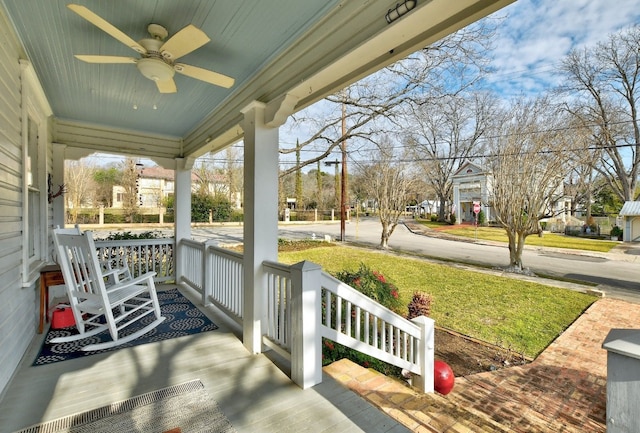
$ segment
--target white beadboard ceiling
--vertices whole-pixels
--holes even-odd
[[[197,26],[209,36],[210,42],[178,60],[183,63],[216,71],[235,78],[235,85],[228,90],[177,74],[174,78],[178,89],[176,94],[160,94],[154,83],[141,75],[134,64],[89,64],[75,59],[73,54],[89,54],[138,57],[135,52],[67,8],[68,0],[0,0],[0,6],[11,21],[42,84],[56,120],[69,124],[96,125],[103,129],[128,130],[144,135],[170,137],[181,143],[165,153],[167,157],[200,154],[224,135],[224,144],[240,136],[242,131],[229,133],[241,118],[240,110],[253,100],[268,103],[289,94],[294,96],[296,110],[313,102],[355,80],[435,40],[508,4],[514,0],[419,0],[414,11],[390,25],[385,20],[386,11],[397,4],[394,0],[76,0],[135,40],[148,37],[147,24],[156,23],[167,28],[170,36],[188,24]]]

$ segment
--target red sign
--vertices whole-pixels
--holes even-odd
[[[473,207],[473,211],[476,215],[477,214],[480,212],[480,204],[478,203],[474,203]]]

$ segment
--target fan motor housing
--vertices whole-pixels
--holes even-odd
[[[137,61],[137,68],[145,77],[153,81],[165,81],[174,77],[175,71],[173,67],[162,60],[158,58],[142,58]]]

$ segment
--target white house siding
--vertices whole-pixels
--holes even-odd
[[[640,201],[626,201],[623,206],[619,214],[623,219],[623,224],[621,228],[623,229],[623,240],[627,242],[640,242]]]
[[[21,71],[19,63],[20,46],[2,9],[0,9],[0,348],[0,392],[4,389],[35,333],[36,319],[36,293],[35,286],[23,288],[21,274],[22,246],[22,179],[23,175],[21,141]]]

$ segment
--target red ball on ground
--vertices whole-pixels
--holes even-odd
[[[442,361],[436,360],[434,364],[434,387],[437,392],[444,395],[448,394],[452,390],[454,386],[455,378],[453,371],[450,366],[446,363]]]

